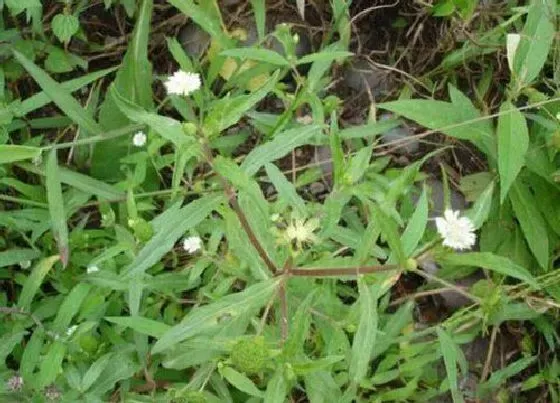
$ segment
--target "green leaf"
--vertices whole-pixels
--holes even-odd
[[[17,306],[24,311],[29,311],[33,298],[37,292],[44,278],[55,262],[59,260],[59,256],[50,256],[52,257],[45,258],[39,261],[33,268],[31,273],[24,283],[22,291],[19,297]]]
[[[266,172],[268,177],[278,192],[278,197],[290,206],[302,217],[307,217],[307,209],[304,201],[297,193],[295,186],[290,182],[287,179],[277,166],[268,162],[265,166]]]
[[[117,68],[110,68],[91,73],[82,77],[66,81],[59,84],[63,89],[69,92],[75,91],[115,71]],[[36,110],[46,105],[51,102],[51,98],[43,91],[38,93],[22,101],[22,102],[18,109],[18,113],[24,116],[35,110]]]
[[[216,0],[207,0],[203,2],[200,2],[200,5],[195,4],[193,0],[169,0],[169,3],[178,8],[181,12],[189,17],[198,25],[208,33],[215,40],[219,43],[222,48],[228,48],[232,41],[224,31],[222,27],[224,27]]]
[[[358,284],[360,296],[358,301],[360,309],[360,317],[357,330],[352,345],[349,369],[349,376],[352,381],[357,384],[366,376],[369,368],[369,364],[376,341],[378,321],[377,306],[377,301],[369,287],[362,278],[358,278]]]
[[[246,376],[230,367],[225,367],[220,370],[221,375],[232,385],[239,390],[248,394],[255,397],[264,398],[265,394],[255,386],[255,384]]]
[[[508,101],[505,101],[500,108],[500,114],[497,131],[498,139],[498,169],[501,181],[500,186],[500,200],[503,203],[511,186],[524,164],[525,156],[529,143],[529,138],[527,124],[525,119],[521,112]]]
[[[475,229],[480,229],[489,217],[492,205],[492,199],[494,187],[494,181],[492,181],[480,195],[479,195],[471,209],[464,215],[469,218],[473,222]]]
[[[10,354],[17,344],[21,342],[26,333],[27,332],[21,331],[15,331],[10,332],[5,332],[0,339],[0,362],[5,363],[6,357]]]
[[[227,318],[231,321],[236,317],[246,314],[248,312],[258,309],[268,302],[277,289],[278,285],[282,279],[278,278],[274,278],[252,285],[241,292],[227,295],[208,305],[194,308],[189,313],[180,324],[174,326],[161,337],[154,346],[152,350],[153,354],[159,353],[174,346],[182,341],[201,333],[214,326],[224,326],[219,323],[220,318]]]
[[[548,270],[549,256],[549,244],[547,226],[537,206],[538,200],[535,199],[526,185],[522,182],[516,181],[513,185],[510,192],[510,200],[517,219],[519,222],[530,249],[540,265],[544,270]]]
[[[403,254],[407,257],[411,256],[422,238],[424,234],[428,220],[428,203],[426,187],[424,187],[421,195],[417,202],[415,211],[410,219],[406,228],[401,237],[401,242],[403,249]]]
[[[121,380],[130,378],[138,371],[142,368],[130,358],[130,354],[124,353],[116,353],[105,367],[101,374],[91,388],[89,394],[95,396],[101,396],[108,391],[114,388],[115,383]]]
[[[159,228],[153,236],[140,251],[134,260],[125,270],[125,278],[130,278],[137,274],[142,273],[155,264],[170,250],[178,239],[208,216],[214,210],[220,205],[223,199],[222,196],[210,195],[194,201],[185,206],[171,216],[165,216],[165,220],[161,222]]]
[[[52,30],[54,34],[60,41],[64,43],[68,43],[73,35],[78,32],[80,23],[77,17],[73,15],[69,14],[56,14],[52,20],[51,25]]]
[[[237,48],[235,49],[229,49],[221,52],[220,55],[225,56],[236,58],[252,60],[258,61],[284,67],[291,65],[283,56],[276,52],[271,50],[266,49],[250,48]]]
[[[20,362],[20,372],[25,384],[31,385],[36,379],[34,374],[34,370],[41,360],[41,352],[44,342],[44,329],[37,328],[33,333],[26,345]]]
[[[337,60],[341,61],[346,58],[352,56],[353,54],[352,52],[344,51],[322,50],[324,51],[306,55],[301,58],[297,60],[296,64],[298,65],[316,62],[329,62]]]
[[[181,146],[193,139],[189,137],[183,131],[181,123],[174,119],[144,110],[139,106],[121,96],[114,85],[109,90],[111,96],[119,109],[129,119],[134,122],[145,124],[165,139],[171,141],[177,146]]]
[[[253,13],[255,17],[255,21],[257,29],[257,32],[259,40],[262,40],[266,34],[266,0],[250,0],[253,9]]]
[[[457,363],[457,349],[450,335],[438,325],[436,329],[444,361],[445,366],[450,389],[452,394],[453,402],[464,402],[463,397],[458,388]]]
[[[68,239],[68,229],[66,221],[66,215],[64,209],[64,204],[61,185],[58,171],[57,150],[52,148],[47,161],[45,170],[46,174],[46,190],[53,235],[57,243],[61,262],[65,268],[68,263],[70,253]]]
[[[486,124],[472,121],[478,117],[472,115],[472,110],[468,110],[461,106],[446,102],[434,100],[424,100],[416,99],[414,100],[401,100],[378,104],[379,108],[388,110],[415,121],[424,126],[434,130],[438,130],[452,137],[463,140],[469,140],[488,155],[492,155],[493,152],[488,145],[492,143],[492,133],[488,132]]]
[[[99,377],[103,371],[107,366],[113,357],[113,353],[107,353],[94,362],[88,370],[84,375],[81,384],[81,391],[87,391]]]
[[[388,119],[373,123],[369,123],[364,125],[354,126],[340,130],[337,135],[342,139],[365,138],[373,137],[379,134],[399,126],[402,124],[402,121],[398,119]]]
[[[284,156],[290,152],[295,148],[306,144],[315,136],[321,133],[321,126],[317,125],[307,125],[309,126],[300,127],[284,131],[276,135],[273,140],[255,148],[247,155],[242,165],[242,167],[248,175],[253,175],[265,164],[276,160]]]
[[[0,268],[17,264],[21,262],[28,261],[38,258],[42,254],[38,251],[33,249],[12,249],[0,252]]]
[[[528,356],[520,359],[510,364],[506,367],[502,369],[493,371],[490,377],[486,382],[482,383],[478,386],[478,390],[479,394],[483,396],[490,392],[494,391],[508,379],[518,374],[534,363],[537,359],[537,356]]]
[[[40,365],[40,368],[38,376],[38,389],[41,389],[54,382],[58,376],[62,371],[62,362],[66,353],[66,344],[61,341],[54,341]]]
[[[393,219],[385,214],[378,206],[371,204],[372,208],[372,219],[375,220],[381,232],[400,266],[404,268],[407,258],[401,242],[397,224]]]
[[[69,326],[73,318],[78,312],[83,302],[89,293],[91,285],[84,283],[78,283],[70,292],[61,304],[56,317],[53,323],[53,331],[60,333],[64,333]]]
[[[558,28],[555,27],[557,0],[532,0],[525,25],[521,34],[521,38],[516,50],[513,64],[515,77],[519,80],[519,86],[522,87],[531,83],[538,75],[545,63]]]
[[[46,73],[30,60],[26,58],[23,54],[15,50],[12,50],[17,61],[23,66],[39,85],[48,97],[70,118],[76,123],[85,129],[90,133],[99,135],[104,131],[92,117],[70,94],[63,86],[55,81]]]
[[[58,166],[58,172],[59,178],[61,182],[80,190],[86,193],[95,195],[102,199],[117,201],[121,200],[125,197],[124,193],[118,190],[113,186],[83,174]],[[46,175],[46,172],[41,168],[31,164],[17,164],[21,167],[30,172],[40,175]]]
[[[444,256],[438,256],[437,261],[443,265],[468,266],[480,267],[503,275],[508,276],[524,281],[536,289],[539,289],[540,287],[534,277],[524,268],[514,263],[507,258],[495,255],[488,252],[469,252],[471,253],[451,254],[447,254]]]
[[[105,320],[115,324],[128,327],[141,334],[142,334],[158,338],[160,337],[171,328],[170,326],[158,321],[153,320],[148,318],[137,316],[125,316],[123,317],[105,317]]]
[[[265,84],[257,90],[247,95],[243,95],[232,97],[228,95],[224,97],[212,104],[208,114],[205,119],[203,129],[210,136],[215,136],[224,130],[233,125],[238,123],[242,116],[246,113],[269,93],[273,90],[277,82],[279,75],[276,71]]]
[[[32,159],[40,157],[41,153],[41,149],[37,147],[26,146],[16,145],[0,145],[0,164],[5,164],[28,159]]]
[[[288,386],[286,381],[284,377],[284,371],[282,366],[279,366],[272,377],[272,378],[268,383],[266,391],[264,397],[264,403],[285,403],[285,397],[288,391]]]
[[[346,178],[351,184],[355,184],[362,178],[370,164],[369,163],[372,156],[372,150],[373,146],[371,145],[367,147],[364,147],[360,150],[351,158],[350,163],[347,169],[347,173]]]

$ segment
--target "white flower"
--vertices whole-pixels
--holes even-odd
[[[132,141],[134,146],[138,147],[142,147],[146,144],[147,138],[146,134],[144,132],[140,131],[133,136],[133,137]]]
[[[23,378],[18,375],[14,375],[16,376],[12,376],[7,382],[6,385],[8,390],[12,392],[16,392],[21,390],[23,388],[24,382]]]
[[[311,125],[309,124],[313,123],[313,117],[310,115],[305,115],[301,116],[298,116],[296,119],[297,122],[303,125]]]
[[[72,325],[74,326],[69,327],[66,332],[66,335],[69,337],[73,335],[78,327],[77,325]]]
[[[98,272],[100,270],[98,266],[96,265],[89,265],[87,268],[87,274],[92,274]]]
[[[200,237],[196,236],[190,236],[192,237],[185,238],[183,241],[183,249],[189,253],[194,253],[202,248],[202,241]]]
[[[439,217],[435,219],[438,232],[443,238],[443,244],[457,250],[470,249],[475,245],[476,238],[474,225],[470,219],[466,217],[459,217],[460,212],[447,209],[444,213],[444,217]]]
[[[173,94],[187,96],[201,87],[201,80],[199,74],[195,73],[187,72],[179,70],[167,79],[164,84],[168,94]]]
[[[28,269],[31,265],[31,261],[29,260],[25,260],[27,261],[21,261],[19,264],[19,266],[23,269]]]
[[[316,241],[316,237],[313,232],[319,227],[319,221],[315,219],[306,220],[297,218],[292,220],[291,224],[286,228],[284,235],[285,239],[289,242],[293,242],[295,241],[298,248],[301,248],[303,243],[308,242],[312,242]]]

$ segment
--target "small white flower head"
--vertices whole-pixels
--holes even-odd
[[[313,124],[313,117],[310,115],[304,115],[296,118],[296,121],[301,124],[304,125],[310,125],[312,122]]]
[[[280,217],[281,216],[277,213],[273,213],[270,217],[270,219],[272,222],[276,222],[279,221]]]
[[[284,237],[289,243],[295,242],[297,247],[301,248],[303,243],[311,242],[315,242],[317,239],[314,232],[319,226],[319,221],[316,219],[310,219],[308,220],[297,218],[291,220],[291,222],[286,229],[284,233]]]
[[[202,241],[200,237],[196,236],[190,236],[192,237],[185,238],[183,241],[183,248],[186,252],[191,253],[191,254],[196,252],[202,248]]]
[[[187,96],[197,90],[201,87],[201,82],[200,75],[196,73],[187,72],[180,70],[177,71],[164,82],[164,85],[168,94],[173,94],[178,95]]]
[[[74,326],[69,327],[66,332],[66,335],[69,337],[73,335],[78,327],[77,325],[72,325]]]
[[[21,261],[19,264],[19,266],[23,269],[29,269],[27,268],[31,267],[31,261],[29,260],[24,260],[26,261]]]
[[[443,239],[443,245],[458,250],[467,250],[472,248],[476,241],[475,229],[474,225],[470,219],[466,217],[459,217],[460,212],[446,209],[443,217],[435,218],[437,230]]]
[[[9,391],[14,392],[21,391],[22,387],[23,389],[24,382],[22,377],[18,375],[17,375],[10,377],[6,383],[6,387]]]
[[[147,138],[146,134],[144,132],[140,131],[136,133],[135,133],[132,140],[134,146],[138,147],[142,147],[146,144]]]
[[[93,264],[94,265],[89,265],[87,268],[87,274],[92,274],[100,271],[99,267],[97,265]]]

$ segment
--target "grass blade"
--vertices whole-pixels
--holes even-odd
[[[68,231],[64,209],[64,204],[58,168],[57,153],[54,148],[50,153],[46,165],[46,190],[53,235],[57,243],[61,261],[65,268],[69,259]]]
[[[0,145],[0,164],[5,164],[23,160],[38,158],[41,154],[41,149],[37,147],[26,146],[16,145]]]
[[[17,60],[28,72],[35,80],[50,99],[70,118],[76,123],[84,128],[89,132],[95,134],[100,134],[104,131],[101,127],[93,118],[71,95],[63,86],[54,80],[44,71],[34,63],[16,50],[13,50],[14,55]]]
[[[40,260],[33,269],[30,275],[25,282],[21,293],[19,297],[17,307],[25,311],[29,311],[33,298],[37,292],[44,278],[55,262],[59,260],[59,256],[53,256]]]
[[[525,162],[525,155],[527,152],[529,144],[529,137],[527,125],[525,118],[520,111],[516,108],[508,100],[502,104],[500,111],[500,116],[498,122],[497,132],[498,140],[498,169],[501,181],[500,186],[500,199],[503,204],[509,190],[523,166]]]
[[[438,336],[446,370],[449,387],[451,391],[452,397],[454,403],[463,403],[464,401],[463,397],[460,393],[458,387],[457,360],[457,349],[450,335],[438,326],[436,329]]]

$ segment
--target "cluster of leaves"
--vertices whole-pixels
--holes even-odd
[[[153,1],[121,2],[136,23],[122,65],[59,83],[48,73],[60,73],[61,60],[48,60],[57,51],[70,60],[79,60],[61,47],[79,34],[80,5],[67,4],[51,21],[54,38],[42,41],[23,40],[19,30],[4,30],[2,84],[30,76],[42,90],[22,100],[2,86],[2,133],[0,139],[0,185],[2,189],[0,275],[2,280],[1,373],[5,397],[20,401],[47,398],[56,390],[67,401],[105,401],[112,397],[137,401],[250,401],[283,402],[289,396],[304,396],[311,402],[428,400],[450,392],[456,402],[464,399],[460,381],[470,373],[461,345],[507,321],[527,321],[544,336],[547,350],[555,351],[560,341],[554,325],[560,294],[557,257],[560,233],[558,88],[540,87],[543,65],[558,75],[555,0],[535,1],[519,13],[527,13],[519,39],[507,41],[511,80],[495,122],[453,85],[449,85],[449,100],[403,99],[378,105],[426,128],[471,143],[487,156],[489,171],[463,177],[461,187],[474,203],[467,213],[480,231],[480,251],[458,254],[442,247],[434,230],[429,226],[430,192],[421,168],[433,153],[403,168],[392,166],[390,156],[373,157],[378,135],[400,124],[398,120],[371,121],[361,126],[339,127],[339,98],[326,94],[332,66],[347,59],[350,36],[348,1],[332,0],[331,32],[318,52],[296,56],[296,37],[286,23],[267,33],[265,0],[251,0],[258,34],[258,43],[246,48],[225,28],[217,1],[169,0],[170,4],[211,35],[212,44],[199,61],[188,56],[174,38],[167,39],[168,50],[181,70],[201,73],[203,87],[189,98],[172,95],[155,104],[152,66],[148,57]],[[417,264],[433,258],[447,280],[481,267],[488,277],[465,292],[473,303],[439,324],[421,330],[415,325],[413,300],[394,307],[391,290],[406,271],[426,276]],[[529,342],[521,354],[471,391],[483,399],[496,392],[503,397],[507,380],[540,363],[543,369],[521,383],[521,390],[547,387],[550,399],[558,399],[558,364],[553,353],[544,360]],[[321,169],[312,166],[289,178],[275,162],[305,145],[328,147],[332,155],[333,184],[324,202],[303,199],[301,189],[322,177]],[[40,1],[4,2],[12,16],[25,12],[35,34],[42,34]],[[203,250],[193,255],[181,249],[179,240],[187,235],[203,238]],[[259,110],[258,106],[274,97],[284,106],[280,113]],[[148,146],[135,149],[130,139],[139,129],[147,132]],[[53,102],[62,114],[36,118],[33,114]],[[260,142],[242,156],[235,151],[254,134]],[[281,44],[280,53],[267,48],[272,38]],[[266,198],[261,185],[270,183],[275,191]],[[296,118],[307,110],[312,117],[312,124]],[[108,89],[98,83],[103,77],[113,77]],[[71,142],[58,141],[71,132]]]

